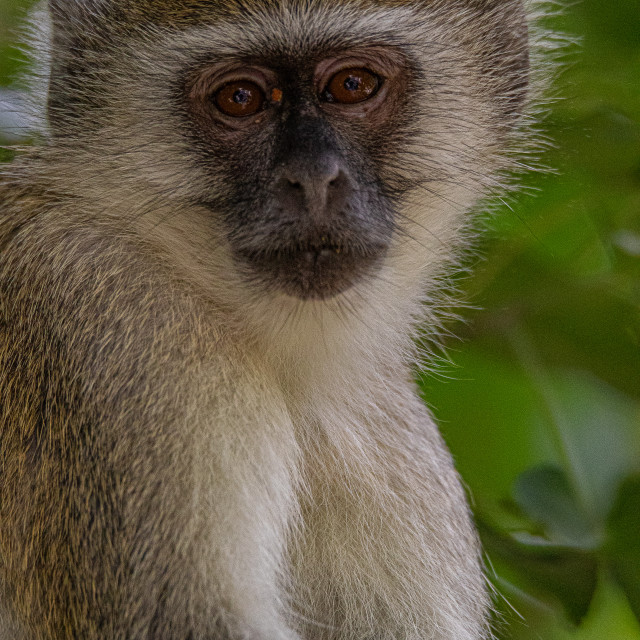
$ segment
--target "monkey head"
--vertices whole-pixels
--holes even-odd
[[[54,0],[51,5],[54,51],[48,110],[53,135],[80,149],[80,172],[98,171],[112,201],[138,199],[140,211],[156,208],[175,225],[196,208],[201,212],[197,226],[188,227],[200,243],[198,261],[206,266],[208,251],[226,256],[215,264],[230,277],[255,291],[305,300],[328,300],[377,279],[393,287],[406,287],[408,272],[417,280],[448,258],[465,225],[468,209],[496,183],[499,171],[508,165],[505,152],[526,100],[529,66],[526,15],[518,0],[379,1],[279,0],[217,2],[141,0],[79,2]],[[68,35],[70,22],[91,24],[86,37]]]

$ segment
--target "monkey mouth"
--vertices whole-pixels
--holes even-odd
[[[249,268],[250,278],[259,280],[270,287],[302,300],[323,300],[331,298],[347,290],[355,284],[364,276],[372,273],[383,257],[387,248],[386,244],[380,243],[366,244],[360,243],[356,245],[327,237],[323,237],[317,240],[286,246],[268,251],[260,250],[241,250],[236,253]]]

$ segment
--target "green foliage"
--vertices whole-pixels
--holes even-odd
[[[496,624],[498,635],[506,640],[640,640],[640,0],[584,0],[553,19],[553,27],[582,39],[579,51],[573,53],[557,85],[564,99],[553,106],[544,127],[555,146],[541,160],[555,171],[526,177],[527,193],[490,219],[482,248],[483,259],[474,268],[474,276],[463,283],[469,299],[477,309],[466,313],[465,323],[452,330],[463,339],[449,345],[452,363],[449,379],[422,379],[424,394],[435,411],[471,495],[503,619]],[[0,86],[19,68],[19,55],[9,47],[9,27],[27,4],[21,0],[0,0]]]
[[[24,56],[20,53],[19,49],[16,45],[18,24],[26,17],[27,9],[33,2],[33,0],[0,0],[0,86],[7,84],[12,80],[19,71],[24,61]]]
[[[453,330],[463,341],[449,344],[452,364],[449,380],[423,380],[424,394],[438,417],[471,494],[494,583],[501,595],[497,604],[506,623],[498,624],[498,636],[507,639],[640,640],[640,36],[640,1],[611,4],[603,0],[584,0],[553,20],[558,29],[582,38],[580,50],[573,55],[557,86],[566,98],[554,105],[544,126],[555,145],[541,160],[555,172],[528,176],[529,193],[491,219],[482,250],[482,262],[464,286],[476,310],[466,313],[465,323]]]

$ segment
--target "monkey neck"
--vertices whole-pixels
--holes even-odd
[[[325,396],[329,398],[347,398],[368,394],[375,388],[378,396],[387,389],[391,381],[403,380],[410,384],[412,367],[416,359],[416,349],[413,339],[415,317],[422,314],[416,295],[401,299],[396,288],[394,297],[385,282],[372,280],[356,290],[346,292],[332,300],[303,302],[280,296],[255,300],[242,310],[242,321],[252,327],[252,334],[244,343],[272,368],[286,393],[292,397],[300,398]]]

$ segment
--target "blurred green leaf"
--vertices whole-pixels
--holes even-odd
[[[493,527],[484,521],[479,521],[479,527],[484,547],[491,557],[497,558],[506,563],[517,572],[517,580],[520,585],[525,585],[530,592],[539,594],[544,599],[560,602],[569,618],[575,624],[579,624],[589,610],[597,582],[598,567],[596,558],[592,553],[570,548],[537,542],[526,543]]]
[[[484,503],[499,502],[510,498],[512,486],[518,475],[530,467],[548,461],[553,454],[553,450],[546,441],[544,419],[539,410],[537,397],[529,381],[518,366],[480,344],[469,344],[454,356],[457,366],[450,374],[450,379],[442,380],[423,378],[421,382],[425,398],[435,407],[441,428],[455,454],[456,464],[472,490],[473,498]]]
[[[597,542],[586,516],[577,503],[576,497],[565,474],[558,466],[544,465],[529,470],[519,476],[514,487],[514,497],[517,503],[534,522],[541,524],[548,539],[556,544],[588,551],[596,548]]]
[[[636,617],[640,622],[640,476],[636,476],[626,480],[621,489],[616,503],[609,520],[609,534],[607,548],[613,567],[614,574],[626,594]]]

